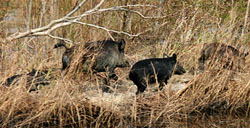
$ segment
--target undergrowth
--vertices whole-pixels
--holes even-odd
[[[176,92],[169,90],[167,86],[162,92],[152,92],[148,90],[143,95],[135,96],[135,86],[128,78],[129,68],[115,70],[119,76],[118,82],[111,81],[111,85],[114,91],[113,93],[105,93],[100,89],[103,85],[102,79],[107,74],[82,74],[76,71],[69,72],[66,76],[60,71],[63,49],[52,49],[58,40],[47,37],[28,37],[5,44],[1,42],[0,78],[2,85],[8,77],[29,72],[33,69],[53,69],[51,74],[53,78],[47,86],[41,87],[38,91],[30,92],[25,89],[25,79],[10,87],[0,86],[0,127],[7,127],[120,127],[241,127],[250,127],[249,115],[250,85],[250,57],[247,56],[244,72],[238,72],[222,69],[209,68],[202,73],[194,73],[193,77],[184,88]],[[218,42],[227,44],[237,48],[242,52],[249,51],[249,23],[243,28],[247,6],[247,0],[233,1],[170,1],[162,3],[160,14],[158,8],[133,8],[148,16],[168,16],[160,19],[144,19],[132,13],[124,12],[107,12],[86,17],[84,21],[120,31],[124,31],[135,34],[143,31],[147,28],[154,28],[137,37],[133,38],[113,33],[111,34],[117,39],[123,37],[127,43],[125,54],[131,65],[141,59],[153,57],[162,57],[163,53],[171,54],[177,53],[179,61],[188,72],[196,69],[200,51],[204,43]],[[77,4],[76,0],[70,1],[64,0],[54,4],[47,2],[46,7],[45,17],[40,21],[41,14],[40,1],[33,1],[31,29],[45,25],[51,20],[64,16]],[[19,0],[11,1],[8,5],[5,0],[1,3],[0,18],[13,13],[17,14],[18,22],[12,21],[0,20],[1,38],[6,38],[14,29],[25,30],[26,6],[20,4]],[[109,35],[103,30],[81,25],[71,25],[55,31],[56,35],[68,38],[81,45],[89,41],[108,39]],[[159,1],[126,1],[121,2],[113,1],[106,1],[102,7],[108,7],[129,4],[150,4],[159,6]],[[98,3],[93,1],[89,1],[83,6],[82,11],[87,10]],[[78,68],[78,64],[73,64],[71,69]],[[167,24],[158,28],[156,26],[166,22]],[[28,5],[27,0],[22,2]],[[244,28],[246,33],[241,33]]]

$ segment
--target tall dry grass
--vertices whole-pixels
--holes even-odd
[[[237,72],[220,69],[207,69],[204,73],[198,74],[194,74],[193,79],[188,82],[185,87],[176,93],[167,86],[162,92],[152,92],[148,89],[143,95],[135,96],[136,86],[130,81],[126,79],[130,68],[120,69],[115,70],[119,76],[118,82],[112,81],[113,93],[104,93],[101,91],[102,81],[100,75],[92,74],[90,80],[88,75],[71,74],[67,77],[63,77],[59,70],[61,66],[61,57],[63,50],[55,50],[52,46],[59,41],[46,37],[28,37],[30,38],[20,39],[7,44],[1,43],[1,51],[0,80],[4,81],[9,77],[16,74],[27,73],[33,68],[38,69],[53,69],[52,76],[56,79],[51,81],[50,85],[43,87],[35,92],[28,92],[24,87],[26,81],[21,81],[9,88],[1,85],[0,92],[0,126],[3,127],[174,127],[249,127],[250,123],[249,118],[249,106],[250,88],[249,84],[250,72],[250,57],[247,55],[245,72]],[[84,21],[103,26],[112,29],[125,31],[135,34],[139,32],[145,32],[140,37],[132,38],[121,35],[113,34],[116,38],[124,37],[127,42],[126,56],[132,64],[141,59],[152,57],[161,57],[163,53],[177,53],[179,61],[184,67],[188,71],[197,65],[197,60],[203,43],[210,43],[214,41],[221,43],[229,44],[243,51],[249,49],[249,31],[245,31],[244,36],[240,36],[242,31],[240,25],[244,24],[245,16],[247,8],[247,0],[233,1],[173,1],[163,2],[160,14],[158,8],[134,8],[147,16],[162,15],[168,16],[166,18],[158,19],[142,19],[137,15],[126,12],[108,12],[96,15],[85,17]],[[52,1],[47,1],[44,16],[40,19],[42,14],[41,1],[33,1],[32,15],[30,27],[35,28],[46,24],[52,20],[65,15],[77,4],[76,0],[71,1],[63,0],[53,4]],[[109,38],[108,34],[104,31],[86,26],[76,25],[72,25],[55,31],[53,34],[67,38],[82,44],[90,40],[100,40]],[[21,1],[26,4],[21,6],[20,1],[15,0],[5,5],[9,14],[17,13],[18,22],[2,21],[0,24],[2,38],[11,34],[12,29],[17,30],[25,30],[25,21],[27,14],[28,1]],[[134,1],[120,2],[111,0],[105,2],[103,7],[115,6],[125,4],[150,4],[158,6],[159,1]],[[88,1],[81,10],[86,10],[97,4],[97,1]],[[167,24],[157,29],[157,25],[167,22]],[[245,29],[249,30],[249,21]],[[148,28],[152,28],[152,30],[144,31]],[[124,20],[128,23],[124,25]]]

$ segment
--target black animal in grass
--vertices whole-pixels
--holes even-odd
[[[128,61],[126,59],[124,55],[124,52],[126,44],[125,40],[123,39],[117,42],[110,39],[111,40],[105,40],[93,42],[87,42],[84,46],[84,47],[87,52],[86,51],[84,55],[82,55],[82,60],[81,62],[84,66],[82,70],[87,71],[91,65],[91,69],[96,72],[106,72],[106,70],[109,74],[109,78],[113,78],[114,80],[118,79],[117,75],[113,72],[116,67],[129,67],[130,65]],[[73,53],[76,48],[76,46],[69,48],[63,43],[59,43],[54,46],[54,48],[64,47],[66,50],[63,55],[62,60],[63,65],[62,70],[64,70],[69,67],[72,60]],[[94,61],[92,64],[92,60]]]
[[[147,84],[154,83],[156,82],[156,78],[159,83],[159,88],[161,91],[164,86],[164,83],[167,84],[168,80],[172,75],[172,74],[176,74],[180,75],[185,73],[186,72],[184,68],[180,65],[177,62],[177,55],[173,53],[172,57],[169,57],[165,55],[164,54],[163,58],[152,58],[138,61],[133,65],[129,75],[130,80],[132,80],[137,87],[137,91],[136,94],[139,94],[145,91]]]
[[[248,54],[248,52],[242,53],[237,49],[229,45],[220,43],[208,43],[210,44],[205,44],[200,54],[199,60],[198,58],[199,64],[198,71],[202,71],[206,68],[213,66],[226,69],[233,70],[238,71],[236,70],[241,70],[244,68],[246,59],[245,58]]]
[[[62,70],[64,70],[69,67],[69,63],[71,62],[74,51],[75,50],[75,46],[73,46],[69,48],[63,43],[61,42],[59,43],[55,45],[54,44],[54,48],[64,47],[65,49],[65,50],[62,57]]]
[[[30,91],[36,91],[38,86],[41,85],[47,85],[49,84],[49,80],[47,78],[48,71],[47,70],[41,71],[35,70],[37,69],[32,69],[32,71],[26,74],[23,74],[15,75],[11,77],[7,78],[6,83],[5,81],[4,85],[10,87],[12,85],[17,84],[20,80],[26,76],[27,82],[25,88],[26,86],[29,90]]]

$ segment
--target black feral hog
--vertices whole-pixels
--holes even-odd
[[[169,57],[165,56],[162,58],[152,58],[138,61],[138,62],[134,64],[129,74],[130,81],[131,79],[137,87],[137,91],[136,94],[143,93],[146,88],[148,83],[155,83],[157,77],[157,81],[160,83],[159,88],[161,91],[164,86],[164,82],[166,85],[168,80],[172,75],[173,73],[176,74],[180,75],[185,73],[186,72],[184,68],[180,65],[177,62],[177,55],[173,53],[172,57]]]
[[[47,85],[49,84],[49,80],[47,78],[48,71],[47,70],[43,71],[39,71],[34,69],[32,69],[32,71],[26,74],[23,74],[15,75],[11,77],[7,78],[6,83],[5,81],[4,85],[10,87],[8,86],[13,85],[17,83],[22,77],[26,76],[27,82],[27,89],[28,87],[29,91],[33,91],[37,90],[38,85]]]
[[[63,53],[62,60],[62,70],[66,70],[64,69],[68,68],[70,61],[71,63],[73,53],[75,49],[75,47],[73,46],[69,48],[63,43],[62,44],[61,42],[57,44],[53,47],[55,48],[64,47],[65,48],[65,52]]]
[[[246,53],[240,53],[238,49],[236,49],[233,47],[232,46],[220,43],[212,43],[208,44],[205,44],[200,54],[201,54],[198,60],[199,62],[198,72],[204,70],[205,66],[208,67],[215,66],[226,69],[233,70],[239,70],[244,68],[245,64],[245,56],[249,55],[248,54],[248,52]],[[209,63],[206,63],[207,62]]]
[[[86,72],[89,68],[96,72],[103,72],[107,71],[109,74],[109,78],[112,78],[116,80],[118,79],[115,73],[114,74],[114,69],[117,67],[129,67],[130,65],[128,61],[127,62],[124,55],[124,51],[126,43],[124,39],[122,39],[118,42],[116,42],[112,40],[105,40],[94,42],[89,42],[84,45],[84,49],[88,51],[83,55],[82,56],[82,61],[81,63],[85,66],[81,69]],[[67,48],[64,44],[60,43],[54,46],[56,48],[64,46],[66,50],[63,55],[62,60],[63,65],[62,70],[63,70],[70,65],[70,61],[72,60],[72,55],[74,51],[75,47]]]
[[[118,79],[115,73],[114,74],[114,69],[117,67],[128,67],[130,66],[129,62],[125,59],[124,52],[125,47],[126,43],[124,39],[122,39],[118,42],[116,42],[112,40],[106,40],[88,43],[84,46],[90,49],[90,53],[93,52],[97,52],[95,61],[94,62],[91,66],[92,69],[97,72],[103,72],[108,71],[109,75],[109,78],[113,78],[116,80]],[[88,60],[88,58],[84,56],[83,63],[87,65],[91,64],[90,63]],[[96,48],[97,47],[99,48]]]

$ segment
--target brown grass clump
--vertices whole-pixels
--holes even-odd
[[[68,127],[68,126],[72,127],[77,126],[79,127],[84,126],[92,127],[111,126],[109,127],[116,126],[119,122],[119,115],[110,110],[107,110],[99,106],[93,104],[77,89],[81,88],[72,87],[68,87],[63,83],[58,82],[54,89],[48,90],[42,90],[38,93],[30,93],[24,92],[19,88],[9,90],[2,94],[1,99],[1,127],[49,127],[53,126]]]
[[[141,127],[147,126],[158,127],[212,127],[223,127],[231,125],[236,126],[249,127],[249,118],[249,101],[250,93],[249,80],[247,77],[240,79],[243,81],[237,81],[236,78],[243,74],[232,75],[232,71],[215,71],[211,69],[202,74],[195,76],[193,80],[189,82],[185,88],[179,91],[175,94],[171,96],[169,92],[157,94],[147,97],[137,99],[137,125],[139,121]]]

